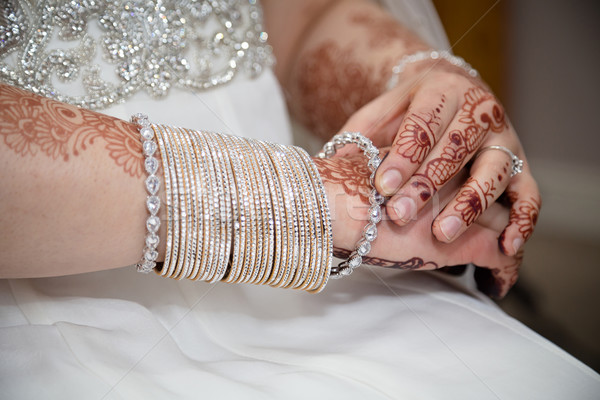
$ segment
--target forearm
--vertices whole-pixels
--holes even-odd
[[[317,0],[312,2],[266,2],[265,8],[267,28],[271,31],[271,42],[278,60],[276,72],[286,91],[290,107],[295,116],[312,130],[324,138],[330,138],[355,111],[386,90],[385,86],[391,75],[391,69],[402,55],[428,48],[419,38],[403,27],[378,5],[368,0],[353,0],[327,1]]]
[[[0,183],[0,273],[3,278],[13,277],[54,276],[126,266],[139,261],[144,240],[146,218],[143,161],[137,129],[127,122],[44,98],[4,85],[0,85]]]

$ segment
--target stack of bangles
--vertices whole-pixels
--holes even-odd
[[[145,182],[147,192],[146,205],[149,215],[146,222],[147,232],[142,260],[136,266],[141,273],[153,271],[164,277],[215,282],[248,283],[319,292],[324,288],[329,278],[347,275],[360,265],[377,233],[376,225],[381,219],[383,198],[372,188],[368,225],[350,258],[336,267],[332,267],[333,257],[332,225],[326,192],[316,167],[307,153],[300,148],[222,134],[151,124],[145,115],[138,114],[131,118],[139,126],[148,177]],[[374,174],[380,162],[379,152],[370,141],[359,133],[345,133],[337,136],[325,146],[321,157],[331,157],[339,147],[352,143],[357,144],[365,153],[370,170]],[[157,214],[161,206],[157,193],[163,183],[166,202],[166,238],[158,238],[158,232],[161,222]],[[159,239],[167,241],[164,264],[157,263]],[[159,152],[164,178],[161,182],[157,175],[160,163]]]

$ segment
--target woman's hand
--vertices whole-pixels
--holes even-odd
[[[380,193],[391,197],[387,204],[387,213],[395,224],[402,227],[417,219],[417,214],[423,213],[437,192],[470,163],[470,176],[443,210],[435,218],[430,226],[438,241],[449,243],[458,239],[504,192],[511,207],[509,224],[502,231],[498,242],[503,253],[514,257],[525,241],[531,236],[540,207],[540,196],[536,183],[531,174],[522,146],[501,105],[484,83],[444,60],[437,60],[410,65],[400,77],[401,84],[381,95],[359,110],[352,116],[342,130],[359,131],[371,138],[377,146],[391,146],[391,150],[377,171],[376,186]],[[491,145],[506,147],[524,161],[523,172],[511,178],[511,158],[503,151],[485,151],[478,157],[478,150]],[[340,156],[349,155],[351,151],[339,151]]]
[[[486,269],[490,273],[478,275],[486,280],[480,288],[495,297],[503,297],[517,279],[522,254],[507,256],[498,249],[497,239],[509,217],[509,211],[498,204],[491,205],[468,231],[450,244],[438,241],[431,234],[431,223],[438,213],[452,198],[464,178],[462,174],[445,185],[424,207],[420,218],[410,225],[400,226],[385,216],[378,226],[378,235],[368,256],[363,258],[367,264],[393,268],[416,270],[429,270],[471,262]],[[326,160],[316,159],[316,163],[328,193],[333,223],[334,255],[343,258],[347,257],[360,237],[367,220],[369,171],[364,156],[354,155],[346,158],[338,157]]]

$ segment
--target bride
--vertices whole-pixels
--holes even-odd
[[[8,398],[32,398],[43,384],[46,398],[197,397],[197,393],[248,398],[280,397],[503,398],[555,397],[591,398],[600,385],[597,374],[509,317],[475,289],[501,298],[516,280],[524,242],[531,236],[541,202],[519,141],[502,108],[475,70],[458,57],[439,51],[441,34],[429,5],[409,2],[400,7],[402,24],[372,1],[264,1],[262,6],[253,1],[63,2],[42,1],[37,4],[12,0],[4,7],[0,72],[0,118],[2,177],[1,214],[1,317],[2,387]],[[340,131],[362,132],[382,151],[374,182],[376,190],[387,198],[377,237],[361,260],[380,267],[363,267],[347,278],[330,282],[319,295],[247,285],[210,284],[136,274],[134,267],[118,268],[136,263],[145,237],[144,162],[138,127],[125,120],[141,110],[160,126],[182,126],[290,145],[291,134],[287,108],[298,122],[326,141]],[[350,256],[365,224],[370,171],[362,154],[345,146],[331,159],[313,159],[330,205],[333,255],[343,258]],[[470,263],[477,265],[473,281],[429,273],[401,272],[396,269],[432,269]],[[161,191],[161,221],[156,262],[169,256],[166,189]],[[428,44],[406,28],[419,10],[433,18],[411,27],[432,43]]]

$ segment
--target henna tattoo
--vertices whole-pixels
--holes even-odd
[[[460,170],[467,156],[474,153],[480,146],[489,131],[500,133],[508,127],[503,110],[492,94],[480,87],[471,87],[464,95],[465,101],[459,113],[458,121],[466,126],[461,129],[455,129],[448,134],[448,142],[444,147],[440,156],[431,160],[425,165],[424,172],[415,174],[412,179],[412,186],[419,191],[419,195],[424,202],[434,194]]]
[[[509,226],[514,224],[514,225],[518,226],[518,230],[525,241],[532,235],[534,228],[536,224],[541,206],[541,202],[539,199],[531,198],[527,200],[518,200],[518,194],[512,191],[508,191],[507,194],[508,199],[514,204],[518,201],[518,207],[511,207],[509,219]]]
[[[295,80],[298,92],[298,101],[291,105],[295,114],[315,133],[324,139],[328,139],[341,128],[348,118],[361,107],[381,93],[385,85],[385,74],[381,71],[377,71],[372,67],[360,62],[353,47],[342,48],[332,41],[327,41],[303,56],[295,72],[297,76]]]
[[[22,156],[35,156],[38,152],[42,152],[54,160],[60,159],[67,161],[72,157],[77,156],[98,138],[104,140],[110,157],[132,177],[141,177],[143,165],[142,149],[136,128],[130,123],[87,110],[42,97],[4,84],[0,84],[2,90],[0,96],[0,134],[5,144],[16,153]]]
[[[434,128],[440,127],[440,119],[439,115],[444,106],[445,96],[442,94],[442,100],[434,110],[430,112],[420,114],[412,113],[405,118],[404,127],[403,131],[399,134],[394,145],[398,154],[408,159],[413,163],[417,164],[421,164],[432,148],[435,145],[436,139]]]
[[[324,182],[328,182],[342,186],[345,193],[351,196],[358,195],[362,203],[369,204],[369,182],[370,172],[366,164],[363,159],[344,158],[326,159],[318,159],[313,159],[317,167],[321,177]]]
[[[493,200],[496,189],[493,179],[481,185],[477,180],[472,177],[470,177],[465,184],[465,188],[460,193],[457,198],[457,203],[454,208],[456,211],[460,212],[461,217],[467,226],[471,225],[489,205],[489,200]]]
[[[491,297],[497,299],[503,298],[518,279],[518,273],[523,259],[524,251],[521,249],[514,257],[513,263],[501,268],[495,268],[477,267],[474,276],[479,290]]]
[[[425,261],[419,257],[413,257],[404,261],[396,261],[390,260],[369,256],[364,256],[363,261],[365,264],[382,267],[407,270],[430,269],[438,269],[438,264],[431,261]],[[350,250],[334,247],[333,254],[335,257],[344,259],[349,257],[352,252]]]

